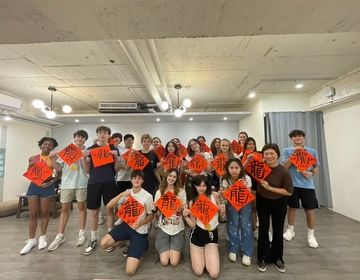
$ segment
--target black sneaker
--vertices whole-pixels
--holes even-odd
[[[261,272],[265,272],[266,270],[266,263],[263,259],[262,261],[258,261],[257,265],[257,269]]]
[[[94,240],[90,240],[86,248],[85,249],[84,254],[85,256],[89,255],[94,252],[94,251],[97,246],[97,241],[96,239]]]
[[[126,258],[127,258],[128,252],[128,247],[126,247],[122,252],[123,257]]]
[[[277,260],[276,260],[274,264],[276,269],[280,272],[283,273],[285,272],[285,267],[284,262],[279,259]]]

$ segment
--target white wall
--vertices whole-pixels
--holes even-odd
[[[248,111],[252,112],[252,114],[243,119],[239,121],[239,131],[246,131],[248,135],[254,137],[257,142],[258,150],[265,144],[264,119],[264,113],[269,112],[296,111],[305,111],[309,110],[309,94],[305,93],[289,93],[267,94],[263,94],[258,94],[255,100],[249,102],[246,108],[242,108]]]
[[[223,138],[236,139],[238,131],[238,122],[176,122],[150,123],[105,123],[103,124],[111,128],[112,133],[117,132],[124,134],[130,133],[135,136],[135,148],[140,148],[141,146],[140,139],[142,134],[149,133],[152,137],[156,136],[159,137],[164,145],[172,138],[176,137],[180,139],[182,143],[186,146],[189,139],[194,138],[200,135],[204,135],[209,146],[213,138],[218,137]],[[92,141],[96,136],[95,129],[101,124],[82,124],[67,124],[61,127],[53,129],[52,135],[59,143],[59,147],[64,147],[73,141],[72,133],[79,129],[85,129],[89,134],[89,139],[86,144],[88,146],[92,145]]]
[[[325,135],[330,176],[332,196],[333,200],[333,210],[344,215],[354,219],[360,221],[360,209],[358,206],[360,194],[360,178],[359,173],[360,151],[359,145],[360,133],[360,98],[358,100],[327,109],[323,111]]]
[[[3,188],[3,201],[16,199],[16,195],[26,191],[29,184],[29,181],[21,175],[26,171],[28,164],[28,158],[33,155],[39,153],[37,142],[42,137],[50,133],[50,128],[44,126],[15,121],[14,120],[9,122],[0,122],[0,125],[6,125],[7,127],[6,147],[4,183]]]

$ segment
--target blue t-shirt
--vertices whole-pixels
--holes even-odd
[[[289,169],[290,174],[293,182],[294,187],[310,189],[315,189],[314,182],[312,177],[308,178],[307,178],[297,171],[297,168],[292,164]],[[317,161],[313,166],[308,169],[308,171],[310,171],[314,168],[320,165],[317,152],[315,149],[308,147],[304,146],[304,149],[308,152],[314,157],[315,157]],[[289,158],[294,150],[294,146],[286,148],[283,151],[283,162],[286,162]]]
[[[88,184],[106,183],[115,181],[115,168],[114,163],[115,162],[104,165],[96,167],[94,167],[91,157],[92,156],[89,156],[90,160],[90,164],[89,177]],[[88,148],[88,150],[90,150],[100,147],[98,144],[95,144]],[[115,145],[110,144],[110,149],[113,150],[117,151],[118,155],[119,155],[118,149],[114,146]]]

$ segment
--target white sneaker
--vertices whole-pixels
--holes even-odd
[[[237,258],[237,255],[234,253],[229,253],[228,259],[232,262],[236,262]]]
[[[272,243],[273,237],[271,232],[268,232],[269,238],[269,242]]]
[[[244,255],[243,254],[242,260],[242,264],[246,266],[250,266],[251,264],[251,257]]]
[[[291,241],[295,236],[295,232],[293,230],[287,229],[286,230],[284,234],[283,233],[283,238],[287,241]]]
[[[79,247],[83,245],[83,243],[84,245],[86,241],[86,237],[85,234],[79,234],[78,239],[76,245],[76,247]]]
[[[53,242],[49,245],[48,250],[48,251],[52,251],[56,250],[59,246],[65,242],[66,240],[64,236],[64,235],[57,234],[56,237]]]
[[[34,246],[35,247],[37,245],[37,241],[35,237],[34,239],[29,239],[26,241],[26,245],[24,246],[20,252],[20,255],[24,255],[30,252]]]
[[[307,238],[308,246],[312,248],[318,248],[318,244],[316,239],[315,236],[307,236]]]
[[[38,249],[41,250],[47,247],[47,239],[46,235],[43,235],[39,237],[39,240]]]

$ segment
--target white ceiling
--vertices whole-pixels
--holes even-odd
[[[183,88],[180,92],[180,99],[188,97],[193,101],[192,112],[240,110],[250,90],[268,94],[285,93],[307,94],[314,91],[322,85],[360,67],[360,6],[358,1],[343,0],[333,1],[234,1],[159,1],[93,1],[87,0],[52,2],[31,0],[27,1],[0,1],[0,90],[28,102],[38,97],[49,103],[50,97],[47,86],[55,86],[58,90],[55,94],[55,105],[70,104],[74,109],[74,113],[96,113],[99,101],[109,101],[155,103],[157,93],[163,101],[167,98],[163,88],[165,83],[172,102],[176,102],[174,84],[181,83]],[[140,72],[133,53],[123,47],[124,43],[133,43],[146,72]],[[149,41],[154,42],[159,59],[159,70],[149,48]],[[297,90],[293,87],[298,80],[304,83],[303,90]],[[150,86],[146,78],[151,80]]]

